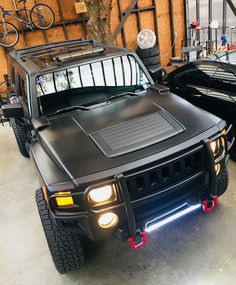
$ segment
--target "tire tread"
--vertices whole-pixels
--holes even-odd
[[[48,244],[55,266],[60,274],[64,274],[77,269],[84,265],[85,261],[83,249],[81,241],[78,234],[69,232],[64,228],[57,225],[50,214],[48,206],[41,189],[36,190],[36,200],[40,217]]]
[[[25,157],[29,157],[29,153],[26,147],[26,144],[28,140],[27,137],[25,129],[17,123],[15,119],[11,118],[10,121],[10,123],[12,127],[19,149],[20,153]]]

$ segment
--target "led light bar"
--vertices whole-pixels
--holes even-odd
[[[73,52],[66,54],[58,56],[53,57],[53,60],[56,61],[63,61],[71,59],[76,57],[80,57],[83,56],[97,53],[104,52],[105,49],[101,47],[96,47],[98,48],[94,48],[86,50],[82,50],[77,52]]]
[[[202,205],[200,204],[196,204],[198,205],[191,206],[181,211],[180,211],[173,215],[168,217],[169,218],[164,219],[149,226],[147,225],[153,222],[152,221],[147,223],[146,225],[145,232],[152,232],[152,231],[157,229],[166,224],[170,223],[170,222],[175,220],[197,209],[201,207]]]

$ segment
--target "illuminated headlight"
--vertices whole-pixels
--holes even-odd
[[[221,168],[221,164],[219,163],[215,165],[215,170],[217,176],[220,172]]]
[[[115,187],[114,185],[106,185],[104,186],[90,190],[89,194],[88,195],[90,204],[93,206],[97,206],[104,205],[110,203],[111,203],[117,200],[116,192]]]
[[[225,153],[225,141],[223,137],[221,137],[211,142],[210,145],[212,151],[216,162],[220,161],[224,157]]]
[[[100,227],[104,228],[108,228],[113,227],[118,224],[119,219],[117,215],[111,212],[107,213],[106,213],[100,216],[99,220],[98,218],[98,223],[100,226]]]

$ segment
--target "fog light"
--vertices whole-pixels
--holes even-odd
[[[113,213],[109,212],[110,213],[106,213],[100,216],[99,220],[98,218],[98,224],[99,222],[100,227],[105,228],[109,228],[114,226],[118,223],[119,219],[117,215]]]
[[[57,205],[60,206],[70,206],[74,204],[73,202],[73,198],[70,196],[66,197],[57,197],[55,198],[56,200]],[[72,193],[70,192],[59,192],[54,194],[58,195],[67,195]]]
[[[215,170],[217,176],[220,172],[221,168],[221,167],[220,163],[219,163],[215,165]]]

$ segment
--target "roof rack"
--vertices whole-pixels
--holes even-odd
[[[46,51],[51,49],[54,47],[61,47],[73,44],[84,44],[89,43],[93,44],[97,43],[93,40],[89,40],[78,39],[74,40],[69,40],[53,43],[43,44],[38,46],[25,48],[24,49],[14,50],[13,49],[13,54],[19,58],[26,56],[39,51]]]

